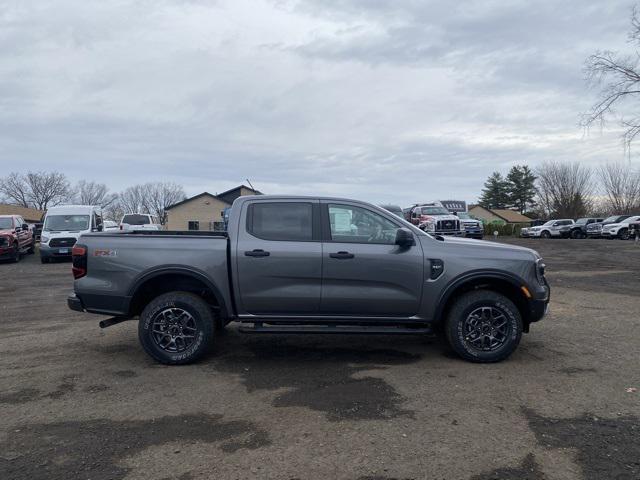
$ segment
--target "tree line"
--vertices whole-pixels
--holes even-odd
[[[163,224],[166,217],[166,207],[185,199],[186,195],[183,187],[173,182],[150,182],[129,187],[119,193],[111,192],[105,184],[92,181],[82,180],[73,185],[63,173],[38,171],[24,174],[13,172],[0,180],[0,202],[44,211],[53,206],[72,203],[84,205],[94,205],[102,207],[105,219],[119,222],[125,213],[146,213],[156,215]]]
[[[492,209],[509,208],[534,218],[577,218],[587,216],[603,216],[611,214],[625,214],[640,213],[640,170],[629,163],[609,163],[593,168],[574,162],[549,161],[532,170],[525,165],[512,167],[507,176],[503,177],[500,172],[495,172],[490,175],[484,185],[479,202],[481,206]]]

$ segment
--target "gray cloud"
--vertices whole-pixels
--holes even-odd
[[[624,157],[616,130],[587,136],[577,127],[578,116],[594,99],[582,80],[582,61],[596,48],[625,48],[630,2],[461,2],[452,7],[449,2],[348,1],[340,2],[171,1],[87,2],[79,0],[25,0],[0,6],[0,155],[6,170],[58,169],[75,180],[83,178],[107,182],[114,191],[151,179],[171,179],[184,184],[188,192],[221,191],[249,179],[264,192],[335,194],[402,204],[446,196],[474,200],[489,172],[523,162],[533,165],[548,159],[578,160],[591,164]]]

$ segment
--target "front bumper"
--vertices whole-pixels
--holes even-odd
[[[529,301],[529,312],[528,319],[529,323],[536,322],[540,320],[544,317],[548,310],[548,306],[550,299],[550,287],[546,279],[543,276],[544,282],[543,286],[544,292],[541,298],[534,298]]]
[[[473,228],[471,229],[465,229],[464,233],[465,237],[472,238],[483,238],[484,234],[484,230],[479,228]]]
[[[16,253],[16,251],[14,247],[11,243],[7,243],[0,247],[0,259],[5,259],[14,258]]]
[[[72,254],[72,247],[50,247],[45,244],[41,244],[39,249],[41,258],[71,258]]]

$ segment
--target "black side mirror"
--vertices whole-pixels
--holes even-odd
[[[395,244],[404,247],[408,247],[414,245],[414,238],[412,232],[405,228],[399,228],[396,232]]]
[[[22,227],[21,227],[23,231],[27,231],[29,230],[29,226],[26,224],[22,224]]]

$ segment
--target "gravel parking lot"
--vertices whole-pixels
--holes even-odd
[[[0,479],[240,479],[251,478],[286,479],[639,479],[640,467],[640,246],[630,242],[598,240],[514,240],[510,242],[535,248],[545,257],[552,294],[550,314],[525,335],[519,349],[507,362],[480,366],[459,360],[436,338],[381,336],[246,336],[232,327],[219,337],[215,353],[196,365],[172,368],[153,363],[137,344],[137,322],[128,322],[100,331],[97,316],[68,311],[65,300],[72,284],[69,262],[41,266],[37,255],[27,257],[19,264],[0,264],[3,280],[0,284]]]

